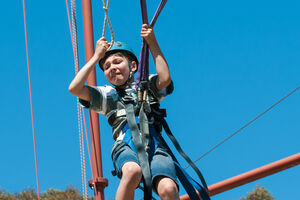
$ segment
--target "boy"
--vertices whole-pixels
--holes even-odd
[[[137,71],[138,63],[136,56],[133,54],[131,49],[124,44],[116,42],[110,50],[106,51],[110,45],[105,38],[100,38],[97,42],[96,50],[93,56],[79,72],[69,86],[69,91],[80,99],[80,103],[85,107],[105,115],[113,129],[113,137],[118,144],[123,140],[126,134],[124,128],[127,124],[125,116],[115,114],[124,107],[120,99],[125,96],[132,98],[136,105],[137,100],[133,74]],[[127,145],[123,145],[122,147],[113,149],[112,156],[116,172],[121,179],[116,195],[116,200],[129,200],[134,199],[134,191],[139,184],[142,178],[142,171],[136,153]],[[150,85],[149,99],[159,102],[166,96],[172,92],[173,88],[168,65],[161,51],[151,27],[146,24],[142,24],[141,36],[147,43],[153,57],[157,74],[149,77]],[[153,186],[158,195],[164,200],[171,199],[179,199],[178,190],[178,186],[175,169],[172,159],[165,149],[158,143],[158,147],[155,151],[153,157],[149,163],[152,173]],[[110,86],[94,87],[84,85],[90,73],[98,62],[105,75],[107,81],[116,87],[114,88]],[[149,119],[149,124],[154,123],[153,119]]]

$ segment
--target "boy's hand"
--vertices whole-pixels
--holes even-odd
[[[148,24],[144,24],[142,25],[141,36],[144,40],[145,39],[148,45],[151,46],[156,40],[152,27],[151,28]]]
[[[96,49],[94,55],[94,57],[95,55],[98,61],[102,58],[104,57],[105,53],[109,47],[110,45],[110,43],[108,43],[105,37],[101,37],[97,42],[96,45]]]

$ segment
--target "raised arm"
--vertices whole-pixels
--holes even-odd
[[[103,36],[102,38],[101,38],[97,41],[96,48],[95,52],[93,56],[84,66],[78,73],[72,81],[70,85],[69,86],[69,91],[74,95],[78,97],[83,100],[90,101],[90,93],[89,88],[85,87],[85,83],[87,80],[89,75],[99,61],[104,56],[106,51],[109,46],[109,44]]]
[[[141,33],[141,37],[146,40],[147,43],[151,52],[155,65],[156,71],[158,75],[157,81],[156,84],[158,90],[161,90],[167,87],[171,82],[171,78],[168,65],[166,60],[159,46],[152,28],[148,25],[143,23]]]

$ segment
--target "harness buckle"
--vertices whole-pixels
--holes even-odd
[[[125,104],[132,103],[134,102],[134,98],[130,96],[126,95],[127,96],[122,97],[122,99]]]

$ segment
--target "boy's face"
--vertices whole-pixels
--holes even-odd
[[[111,85],[119,86],[123,85],[128,80],[130,72],[129,65],[128,61],[125,56],[120,53],[117,53],[113,54],[108,57],[103,64],[104,73],[109,83],[113,84]],[[130,63],[131,67],[131,71],[135,72],[137,65],[136,67],[136,63],[133,61],[134,62]]]

